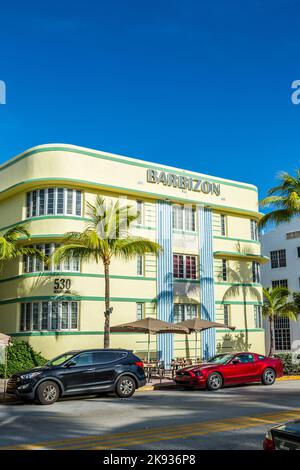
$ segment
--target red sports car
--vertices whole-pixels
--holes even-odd
[[[226,385],[240,384],[254,382],[261,382],[265,385],[272,385],[277,377],[283,376],[283,365],[280,359],[269,357],[254,353],[246,352],[234,353],[216,355],[205,363],[186,367],[177,371],[175,381],[179,385],[185,388],[207,388],[210,390],[217,390]]]

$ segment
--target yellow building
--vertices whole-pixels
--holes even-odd
[[[133,234],[158,241],[164,249],[160,256],[147,255],[128,262],[113,261],[111,268],[112,325],[135,320],[144,316],[155,316],[166,321],[179,321],[196,316],[233,325],[237,329],[232,335],[225,329],[203,332],[197,355],[210,356],[217,350],[230,350],[234,347],[242,347],[247,337],[250,350],[264,353],[264,334],[261,317],[261,290],[259,265],[263,261],[257,236],[258,204],[257,188],[251,185],[108,153],[65,144],[41,145],[28,150],[0,166],[0,207],[1,233],[20,222],[25,223],[31,234],[30,245],[36,245],[49,256],[66,232],[83,230],[88,222],[85,209],[87,201],[93,202],[98,191],[106,198],[122,198],[142,213],[132,230]],[[67,350],[103,346],[104,279],[102,265],[74,262],[56,266],[47,266],[31,257],[5,264],[0,277],[0,330],[14,337],[27,340],[47,358]],[[195,356],[195,335],[163,335],[152,337],[151,351],[169,363],[172,357]],[[111,346],[129,348],[144,357],[148,339],[142,334],[111,334]]]

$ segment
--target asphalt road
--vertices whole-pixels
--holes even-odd
[[[149,391],[137,392],[132,398],[124,400],[109,396],[77,398],[62,400],[51,406],[43,406],[35,404],[11,403],[0,405],[0,448],[27,449],[136,449],[159,450],[233,449],[261,449],[263,437],[267,429],[274,424],[300,417],[300,381],[277,382],[274,386],[250,385],[223,389],[217,392],[172,390],[166,391]]]

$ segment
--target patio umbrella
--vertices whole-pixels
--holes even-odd
[[[169,323],[164,321],[149,317],[147,318],[140,320],[119,325],[114,326],[110,328],[110,332],[139,332],[148,334],[148,351],[147,356],[149,362],[150,359],[150,334],[173,333],[179,333],[189,334],[189,328],[178,324]]]
[[[198,332],[211,328],[227,328],[231,330],[235,330],[235,327],[233,326],[201,319],[199,318],[195,318],[193,319],[187,320],[177,323],[176,324],[176,325],[181,326],[185,328],[188,328],[189,332],[190,333],[195,332],[196,334],[195,349],[195,354],[197,358],[198,338]]]

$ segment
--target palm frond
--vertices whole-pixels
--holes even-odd
[[[13,242],[19,239],[21,235],[22,236],[28,238],[30,237],[30,234],[25,225],[18,225],[16,226],[11,228],[6,231],[3,235],[3,236],[7,241],[12,242]]]
[[[296,213],[286,209],[280,209],[272,211],[266,214],[260,219],[259,223],[259,227],[261,228],[265,228],[268,224],[275,223],[275,225],[278,225],[282,223],[290,222],[296,215],[300,215],[300,210]]]
[[[121,257],[125,259],[129,259],[136,255],[142,255],[146,253],[158,254],[162,249],[160,245],[155,242],[139,237],[129,237],[125,239],[116,240],[116,241],[113,247],[113,254],[118,257]]]

